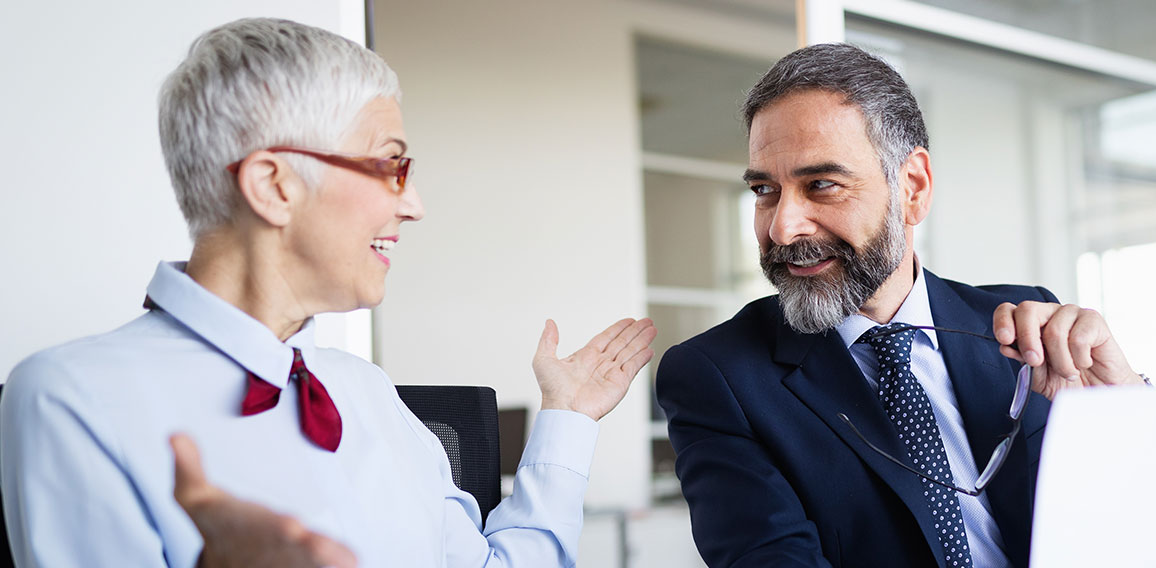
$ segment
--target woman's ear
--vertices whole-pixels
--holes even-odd
[[[901,198],[903,202],[904,219],[906,224],[913,226],[923,221],[929,213],[933,195],[933,187],[929,153],[925,148],[917,146],[912,150],[900,171],[900,180]]]
[[[271,152],[261,150],[252,153],[241,162],[237,176],[238,185],[243,199],[255,216],[276,227],[285,227],[291,218],[291,205],[300,184],[300,179],[282,158]]]

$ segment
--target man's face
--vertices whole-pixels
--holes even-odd
[[[864,118],[857,106],[844,104],[842,95],[812,89],[789,95],[755,114],[750,133],[750,165],[745,177],[756,196],[755,228],[765,274],[779,290],[786,321],[798,332],[815,333],[832,328],[864,305],[902,262],[909,247],[900,196],[888,187],[877,155],[866,134]]]

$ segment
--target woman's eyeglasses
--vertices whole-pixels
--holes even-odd
[[[290,152],[309,156],[331,165],[359,172],[387,181],[395,176],[397,180],[397,193],[401,193],[405,189],[406,183],[412,169],[413,159],[408,157],[382,158],[363,156],[356,156],[318,151],[310,149],[288,146],[277,146],[266,149],[270,152]],[[241,160],[228,165],[226,169],[235,175],[239,171]]]
[[[987,464],[979,475],[972,491],[931,477],[913,468],[870,442],[854,425],[844,412],[837,416],[850,427],[857,437],[873,450],[892,462],[924,479],[950,489],[973,496],[978,496],[986,487],[1005,462],[1009,454],[1013,442],[1020,429],[1031,383],[1032,368],[1024,364],[1018,372],[1016,386],[1008,415],[1013,421],[1012,430],[1001,438]],[[964,330],[928,326],[906,325],[880,331],[864,337],[870,338],[898,333],[914,329],[922,329],[970,335],[993,341],[998,341],[993,337]]]

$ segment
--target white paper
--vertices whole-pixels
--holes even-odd
[[[1031,566],[1035,568],[1072,567],[1156,567],[1156,466],[1156,388],[1140,386],[1082,389],[1061,392],[1052,406],[1044,441],[1035,504]]]

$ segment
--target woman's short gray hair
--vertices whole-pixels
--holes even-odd
[[[159,126],[162,149],[178,201],[193,239],[212,229],[228,223],[240,201],[236,178],[225,167],[257,150],[279,145],[296,145],[333,150],[361,108],[376,97],[401,98],[396,75],[378,55],[332,32],[285,20],[256,18],[239,20],[206,32],[193,43],[186,59],[169,75],[159,94]],[[322,165],[303,156],[284,156],[310,188],[318,186]]]
[[[893,190],[898,189],[899,170],[915,146],[929,149],[928,134],[917,102],[903,78],[886,62],[856,47],[846,44],[819,44],[800,49],[779,60],[762,78],[748,94],[742,111],[748,132],[756,114],[780,98],[801,90],[816,89],[843,94],[847,103],[857,105],[865,118],[868,137],[878,155],[886,181]]]

